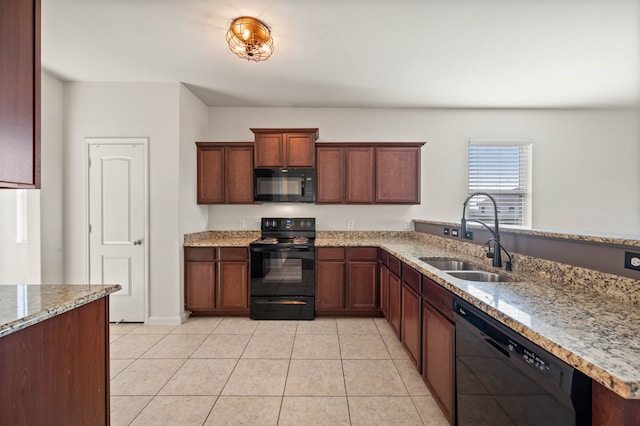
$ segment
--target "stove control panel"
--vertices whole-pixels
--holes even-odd
[[[261,223],[261,230],[263,231],[315,231],[315,218],[262,218]]]

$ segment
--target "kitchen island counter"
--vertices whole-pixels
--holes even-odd
[[[120,285],[0,285],[0,376],[3,389],[0,393],[0,411],[3,425],[40,424],[79,425],[109,425],[109,303],[108,295],[121,289]]]
[[[107,296],[112,293],[121,289],[120,285],[0,285],[0,338],[68,311]]]

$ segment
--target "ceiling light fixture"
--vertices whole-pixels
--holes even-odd
[[[247,16],[243,16],[234,19],[231,23],[226,35],[226,39],[232,52],[241,58],[258,62],[268,59],[273,54],[273,41],[270,29],[265,23],[255,18]]]

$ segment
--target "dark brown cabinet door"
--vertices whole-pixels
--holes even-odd
[[[200,204],[221,203],[225,203],[225,154],[223,145],[213,147],[198,147],[197,152],[197,202]]]
[[[289,133],[285,135],[285,167],[314,167],[315,163],[315,139],[313,134],[303,134]]]
[[[375,262],[348,262],[347,283],[348,281],[348,301],[350,309],[361,309],[374,310],[378,308],[377,299],[377,273],[376,275],[377,265]]]
[[[379,280],[380,308],[384,317],[389,319],[389,277],[390,273],[388,267],[382,264],[379,264]]]
[[[255,135],[255,168],[303,167],[315,167],[315,142],[318,137],[318,128],[281,129],[253,128],[251,130]]]
[[[376,188],[375,199],[375,203],[412,204],[420,204],[420,147],[385,147],[383,148],[376,148],[375,159],[376,182],[375,187]]]
[[[243,146],[230,146],[226,147],[226,160],[225,164],[226,174],[226,202],[232,204],[252,204],[254,195],[253,192],[253,147],[245,145]]]
[[[243,247],[185,247],[185,308],[200,315],[248,315],[249,264],[248,259],[248,249]]]
[[[394,330],[398,336],[401,336],[400,330],[401,320],[401,281],[399,277],[393,273],[389,273],[389,313],[388,320]]]
[[[344,260],[339,260],[335,261],[327,261],[317,262],[316,281],[316,287],[315,302],[317,310],[341,310],[345,308],[344,298],[345,292],[345,269],[346,265]]]
[[[197,203],[202,204],[253,204],[253,144],[241,143],[230,143],[196,142],[197,148]]]
[[[255,168],[284,167],[285,158],[284,155],[284,134],[257,134],[255,140]]]
[[[191,261],[186,262],[185,303],[186,310],[197,311],[210,311],[215,309],[215,262],[196,262]]]
[[[625,399],[614,393],[597,382],[592,381],[592,408],[593,412],[592,425],[605,426],[635,426],[640,425],[640,400],[634,399]]]
[[[454,367],[455,357],[454,347],[455,343],[454,336],[455,325],[446,318],[429,304],[424,301],[423,306],[423,376],[430,388],[434,397],[451,425],[454,424]]]
[[[320,204],[325,203],[342,203],[344,200],[344,165],[343,163],[344,149],[339,147],[324,147],[316,149],[316,203]]]
[[[0,187],[17,188],[40,188],[40,11],[40,0],[1,0],[0,5]]]
[[[401,304],[401,330],[402,342],[405,347],[418,371],[421,371],[422,355],[421,339],[422,341],[421,307],[422,303],[420,295],[415,292],[411,287],[403,283],[402,287]]]
[[[373,157],[374,149],[370,147],[352,147],[346,148],[345,155],[346,172],[345,177],[346,184],[345,203],[364,204],[370,204],[374,202],[374,164]]]
[[[218,263],[218,270],[219,274],[218,279],[216,308],[223,310],[246,310],[248,313],[248,262],[228,262],[222,261]]]

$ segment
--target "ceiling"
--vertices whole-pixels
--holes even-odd
[[[66,81],[181,81],[209,106],[371,107],[406,108],[579,108],[639,105],[640,93],[640,0],[218,0],[42,0],[42,68]],[[226,44],[225,33],[232,18],[243,15],[257,16],[272,27],[275,51],[267,62],[253,63],[234,56]]]

